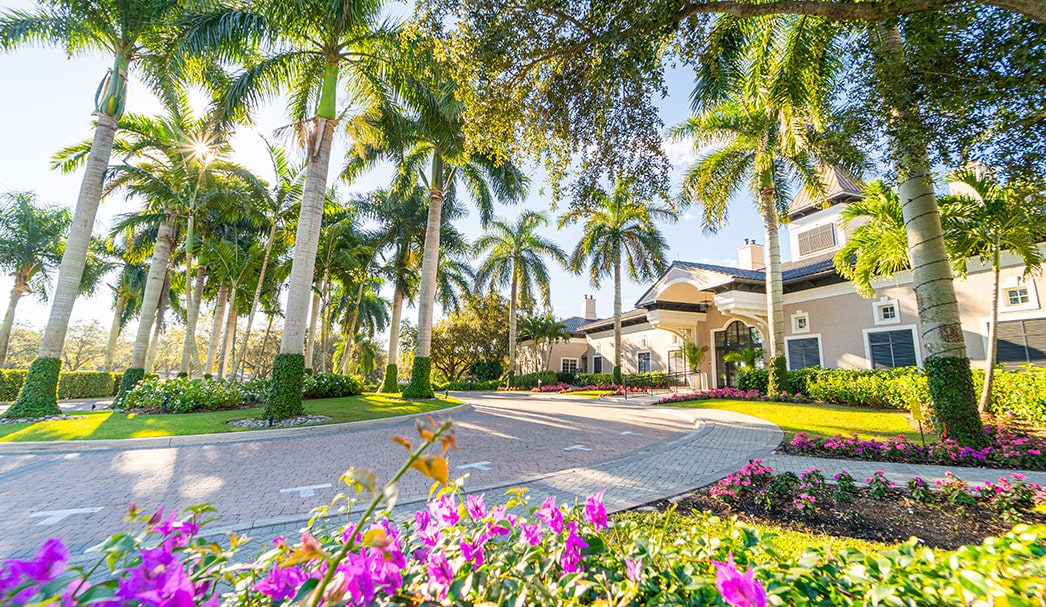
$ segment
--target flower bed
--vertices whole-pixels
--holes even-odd
[[[941,560],[911,541],[883,553],[808,551],[798,559],[781,559],[769,539],[741,523],[723,537],[683,536],[654,532],[631,521],[618,525],[609,519],[599,491],[580,506],[564,508],[548,497],[537,507],[529,507],[525,490],[512,490],[507,504],[488,508],[482,495],[460,496],[443,457],[424,455],[430,446],[456,447],[448,423],[419,428],[420,447],[403,438],[393,439],[408,449],[407,461],[382,489],[371,471],[350,468],[342,478],[356,497],[340,496],[323,511],[345,514],[367,494],[370,505],[352,522],[328,527],[326,521],[344,521],[343,517],[315,519],[295,543],[279,538],[262,553],[245,557],[237,553],[243,540],[233,534],[225,547],[200,536],[201,524],[214,510],[205,506],[190,508],[184,517],[157,512],[151,516],[130,505],[131,532],[117,534],[99,546],[98,568],[68,569],[69,553],[59,540],[49,539],[31,559],[0,562],[0,603],[16,605],[44,604],[117,606],[350,605],[493,604],[592,605],[702,604],[764,607],[768,604],[859,605],[872,601],[913,605],[992,603],[1046,593],[1046,527],[1020,527],[979,547],[967,547]],[[416,469],[444,486],[410,522],[397,527],[382,512],[395,501],[397,481],[410,469]],[[807,473],[805,482],[825,486]]]
[[[776,397],[772,398],[764,395],[757,390],[745,390],[729,387],[725,387],[690,393],[674,394],[661,399],[657,404],[670,404],[683,402],[707,400],[733,400],[756,401],[791,402],[801,403],[807,401],[803,394],[792,394],[782,393]]]
[[[798,432],[783,448],[788,454],[824,457],[912,463],[945,464],[963,466],[1046,470],[1046,439],[1036,438],[1007,427],[988,425],[985,430],[989,438],[989,446],[983,449],[977,449],[961,446],[953,440],[943,440],[925,445],[902,436],[882,441],[860,439],[855,435],[846,436],[839,434],[832,437],[812,436],[804,432]]]
[[[1027,483],[1022,475],[1015,474],[981,485],[969,486],[952,473],[933,484],[915,476],[899,488],[880,471],[858,480],[844,471],[829,481],[819,469],[811,468],[797,475],[790,472],[776,474],[757,459],[708,489],[696,491],[678,503],[681,510],[711,511],[720,514],[743,514],[758,522],[798,526],[844,536],[881,541],[898,541],[914,536],[934,547],[955,548],[962,544],[981,541],[988,535],[1005,532],[1012,524],[1025,523],[1046,524],[1046,513],[1034,511],[1046,505],[1046,491],[1039,485]],[[867,485],[859,488],[859,480]]]

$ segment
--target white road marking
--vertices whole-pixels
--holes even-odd
[[[48,511],[44,511],[30,514],[30,518],[45,517],[36,524],[38,525],[51,525],[59,522],[70,516],[81,514],[93,514],[103,509],[101,507],[85,508]]]
[[[457,466],[458,470],[471,469],[476,469],[486,471],[493,469],[488,465],[492,463],[488,461],[483,461],[481,462],[477,462],[470,464]]]
[[[315,489],[321,489],[330,488],[333,486],[329,483],[324,484],[296,487],[281,489],[279,493],[292,493],[297,492],[301,498],[312,497],[315,495]]]
[[[592,449],[588,447],[581,445],[574,445],[563,449],[566,451],[591,451]]]
[[[626,430],[626,431],[619,432],[621,436],[627,436],[629,435],[640,436],[643,434],[635,432]]]

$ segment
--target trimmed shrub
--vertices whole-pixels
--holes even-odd
[[[305,374],[305,363],[303,354],[278,354],[274,359],[272,377],[264,415],[278,419],[285,419],[301,415],[304,409],[302,402],[303,383]]]
[[[132,391],[145,376],[145,372],[144,368],[129,368],[124,371],[117,394],[113,404],[114,407],[120,407],[124,406],[124,401],[127,394]]]
[[[768,383],[767,394],[778,394],[789,391],[789,385],[787,377],[787,364],[784,356],[773,356],[769,358],[768,373]]]
[[[613,373],[578,373],[575,377],[574,383],[581,386],[594,385],[609,385],[614,384]]]
[[[564,372],[560,372],[556,374],[557,382],[559,382],[574,385],[576,380],[577,373]]]
[[[1010,415],[1016,420],[1046,427],[1046,367],[1033,367],[1029,365],[1016,370],[997,370],[994,376],[989,412],[998,415]],[[974,384],[978,391],[983,384],[984,370],[977,369],[973,371]]]
[[[198,411],[216,411],[236,408],[243,405],[245,400],[239,384],[222,380],[175,378],[164,381],[156,379],[146,379],[140,382],[137,387],[123,396],[122,405],[128,409],[149,409],[159,407],[169,413],[188,413]]]
[[[402,390],[398,384],[398,368],[396,364],[389,364],[386,368],[381,389],[382,393],[397,393]]]
[[[37,358],[31,365],[21,390],[16,401],[5,414],[6,418],[11,419],[37,417],[60,414],[61,410],[57,405],[57,386],[62,362],[56,358]]]
[[[87,398],[105,398],[115,396],[120,384],[122,373],[93,372],[64,372],[60,374],[58,386],[58,399]]]
[[[302,393],[302,399],[338,398],[363,394],[364,382],[362,377],[353,375],[348,376],[333,374],[312,374],[304,377]]]
[[[502,377],[504,370],[503,366],[500,361],[492,360],[487,361],[477,361],[470,366],[469,374],[482,381],[491,380],[496,380]]]
[[[558,381],[556,372],[548,370],[542,372],[523,375],[515,377],[511,383],[512,387],[527,389],[537,387],[539,383],[542,385],[556,384]]]
[[[504,381],[497,379],[479,381],[457,380],[449,382],[436,386],[436,391],[465,391],[469,390],[478,391],[494,391],[504,386]]]

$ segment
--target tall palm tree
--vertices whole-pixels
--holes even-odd
[[[49,316],[37,359],[32,366],[16,402],[7,413],[12,416],[60,414],[57,404],[57,387],[60,359],[73,305],[81,286],[92,230],[119,121],[124,111],[128,73],[133,66],[161,98],[167,96],[168,66],[166,55],[176,30],[175,23],[183,5],[175,0],[102,0],[91,2],[52,0],[40,3],[33,11],[10,10],[0,13],[0,52],[35,44],[55,46],[72,55],[102,52],[114,57],[113,68],[103,77],[95,98],[95,132],[57,279]]]
[[[478,289],[489,284],[490,290],[509,287],[509,367],[506,384],[511,387],[516,369],[517,311],[520,306],[531,311],[536,303],[535,290],[540,293],[542,304],[547,308],[550,304],[550,282],[545,258],[551,258],[563,266],[567,266],[567,258],[562,249],[553,241],[538,234],[539,230],[550,223],[546,213],[534,211],[524,211],[513,224],[496,218],[489,226],[487,232],[477,240],[474,246],[477,254],[488,253],[477,272],[476,279]]]
[[[350,180],[381,160],[394,160],[399,166],[393,190],[413,187],[417,182],[428,188],[429,196],[418,300],[418,335],[411,379],[403,395],[410,398],[430,398],[434,396],[431,384],[431,343],[438,277],[443,207],[446,199],[457,190],[465,189],[479,207],[482,224],[486,225],[492,218],[494,202],[515,203],[524,198],[528,180],[514,164],[484,154],[470,153],[465,144],[463,126],[463,105],[455,96],[455,86],[449,79],[422,87],[404,87],[405,97],[412,103],[403,112],[381,116],[382,137],[376,145],[356,146],[342,175]]]
[[[0,195],[0,270],[8,273],[14,280],[6,313],[0,331],[0,367],[4,366],[16,309],[20,299],[27,294],[34,293],[43,298],[52,274],[58,267],[61,259],[61,237],[68,229],[71,219],[68,210],[46,206],[37,202],[33,192],[6,192]]]
[[[363,0],[355,2],[325,2],[321,0],[265,0],[258,3],[229,5],[191,19],[184,45],[192,50],[218,49],[219,58],[241,59],[260,44],[265,56],[249,65],[230,86],[224,104],[230,117],[264,97],[290,92],[290,113],[309,155],[300,209],[279,360],[274,362],[272,393],[266,405],[266,415],[281,419],[302,414],[301,387],[303,379],[305,334],[325,197],[331,148],[336,125],[349,111],[358,116],[385,102],[387,59],[395,41],[396,27],[379,21],[383,0]],[[338,97],[340,88],[347,87],[344,104],[340,106]]]
[[[611,193],[597,191],[593,206],[573,208],[560,218],[559,227],[583,221],[583,235],[571,256],[569,266],[574,273],[581,274],[587,267],[592,285],[598,288],[603,278],[611,275],[614,285],[614,382],[622,383],[621,360],[621,273],[623,263],[629,277],[635,281],[648,281],[654,279],[668,267],[665,255],[668,245],[659,229],[653,223],[657,220],[676,221],[677,215],[675,208],[634,198],[629,180],[619,177]]]
[[[112,255],[116,258],[119,272],[114,283],[110,283],[109,287],[113,292],[113,308],[114,312],[103,366],[105,371],[113,372],[115,354],[121,332],[127,322],[139,315],[148,271],[148,266],[140,260],[124,244],[113,247]]]
[[[966,186],[968,194],[939,198],[946,247],[956,274],[966,275],[968,258],[977,257],[993,269],[992,299],[986,357],[986,372],[978,407],[983,413],[990,402],[997,346],[996,327],[998,320],[999,279],[1002,253],[1009,252],[1023,261],[1025,278],[1040,272],[1044,257],[1038,247],[1044,218],[1040,210],[1042,201],[1041,188],[1011,184],[1000,184],[989,175],[972,170],[964,170],[951,174],[952,181]],[[872,282],[911,268],[901,198],[881,182],[873,182],[867,186],[865,199],[850,204],[841,217],[848,223],[861,220],[845,245],[835,255],[835,264],[841,275],[852,281],[863,296],[875,296]]]

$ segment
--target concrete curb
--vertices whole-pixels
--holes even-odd
[[[428,413],[422,413],[352,422],[312,426],[283,428],[270,430],[255,430],[229,433],[104,440],[79,440],[47,442],[18,442],[0,443],[0,455],[15,455],[28,454],[149,449],[262,441],[335,434],[389,425],[430,415],[434,417],[457,413],[472,409],[472,404],[464,403]]]

